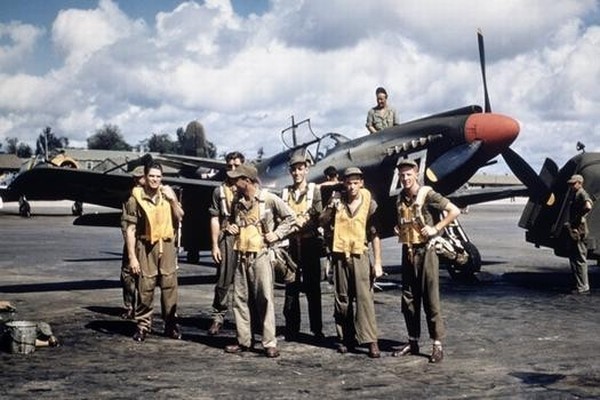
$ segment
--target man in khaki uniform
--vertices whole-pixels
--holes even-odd
[[[284,313],[286,324],[285,336],[287,341],[297,339],[300,330],[301,318],[299,297],[301,292],[305,293],[307,298],[310,329],[316,340],[322,340],[324,337],[322,329],[321,290],[320,286],[321,276],[320,256],[322,249],[322,244],[318,237],[319,217],[322,210],[321,194],[319,188],[313,183],[308,183],[306,179],[309,169],[305,154],[300,154],[292,157],[289,162],[289,169],[293,184],[285,188],[282,194],[282,198],[295,213],[295,221],[290,239],[289,252],[291,257],[298,267],[294,281],[287,284],[285,294]]]
[[[590,196],[583,187],[584,180],[583,176],[579,174],[574,174],[567,182],[571,188],[570,192],[569,219],[568,227],[571,240],[571,244],[569,258],[571,268],[575,283],[575,287],[572,293],[585,295],[590,293],[590,288],[588,276],[587,251],[586,238],[589,232],[586,216],[592,209],[593,202]]]
[[[212,316],[213,321],[208,331],[209,336],[217,335],[223,325],[230,301],[230,295],[235,267],[234,236],[228,233],[226,229],[229,223],[235,186],[228,177],[222,184],[213,191],[212,202],[209,211],[211,218],[210,223],[212,247],[211,253],[213,260],[217,265],[217,280],[214,291]],[[245,156],[238,152],[232,152],[227,154],[225,158],[228,171],[232,171],[245,162]]]
[[[176,223],[180,222],[184,213],[175,193],[171,187],[162,185],[162,166],[156,162],[145,167],[144,186],[134,188],[126,204],[123,219],[126,223],[127,245],[131,272],[138,276],[139,303],[136,308],[135,316],[137,331],[133,337],[135,341],[143,342],[151,330],[152,322],[154,292],[157,285],[161,288],[161,306],[162,316],[165,322],[165,335],[175,339],[181,339],[181,333],[176,321],[177,295],[177,286],[175,230]]]
[[[374,218],[378,204],[373,200],[370,192],[364,188],[363,173],[359,168],[351,167],[345,170],[344,175],[345,194],[333,197],[328,205],[323,211],[320,218],[321,225],[332,228],[333,236],[331,245],[335,294],[334,315],[338,340],[338,352],[344,354],[354,347],[357,341],[359,345],[367,344],[369,348],[368,355],[372,358],[380,358],[378,343],[373,287],[374,278],[380,277],[383,273],[381,261],[381,246]],[[372,243],[374,262],[371,267],[368,251],[368,242]],[[354,302],[356,302],[356,312],[354,312]]]
[[[274,295],[273,291],[274,275],[272,264],[273,247],[278,245],[290,232],[294,221],[293,211],[277,196],[259,187],[256,167],[243,164],[233,171],[228,171],[227,176],[236,182],[237,200],[233,203],[232,222],[227,228],[228,232],[236,236],[234,247],[237,254],[237,266],[234,276],[233,308],[237,333],[237,344],[224,347],[226,353],[239,353],[249,350],[252,346],[252,326],[262,330],[262,344],[266,357],[274,358],[280,355],[277,345],[275,326]]]
[[[403,244],[402,273],[402,297],[401,304],[409,336],[409,343],[403,348],[393,353],[392,356],[418,355],[419,351],[418,342],[421,328],[420,319],[421,303],[425,312],[429,333],[433,343],[432,353],[429,360],[432,363],[439,363],[443,360],[442,340],[445,334],[441,311],[439,291],[439,259],[433,246],[428,245],[430,240],[440,234],[444,228],[458,217],[460,210],[447,199],[429,187],[421,186],[418,181],[418,166],[414,160],[404,159],[399,162],[397,166],[403,188],[397,199],[398,221],[396,232]],[[436,213],[444,215],[438,219]]]
[[[127,223],[123,218],[121,221],[121,228],[124,241],[120,279],[122,286],[124,309],[124,313],[120,316],[125,319],[134,319],[137,300],[137,294],[136,290],[137,282],[136,276],[131,271],[127,248],[127,235],[126,231],[127,227]],[[144,185],[144,166],[136,166],[132,172],[133,183],[133,187],[140,187]],[[124,215],[126,203],[123,203],[122,210]]]

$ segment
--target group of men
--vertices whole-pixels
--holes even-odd
[[[380,358],[373,288],[374,280],[383,274],[378,217],[377,203],[365,185],[363,173],[358,167],[346,168],[341,184],[329,168],[332,181],[321,185],[337,185],[325,203],[318,185],[307,181],[310,164],[303,155],[295,155],[288,161],[292,184],[285,188],[280,197],[261,188],[256,167],[246,163],[242,153],[233,152],[226,155],[227,179],[212,192],[211,221],[212,257],[217,266],[217,281],[214,291],[212,322],[207,334],[218,335],[231,303],[235,321],[237,344],[225,346],[225,352],[236,354],[254,349],[254,335],[260,335],[265,357],[278,358],[274,296],[275,266],[284,263],[285,297],[283,313],[285,320],[285,340],[296,341],[300,332],[300,293],[305,293],[308,303],[309,325],[315,341],[324,340],[321,301],[321,259],[323,248],[328,249],[334,285],[334,315],[338,353],[347,353],[359,345],[368,347],[368,357]],[[133,340],[144,341],[151,328],[155,286],[161,287],[161,305],[166,337],[181,339],[181,332],[177,323],[177,294],[176,227],[183,216],[183,210],[173,189],[161,184],[162,167],[156,163],[145,167],[123,208],[122,227],[126,245],[126,258],[123,263],[124,287],[130,293],[123,298],[131,305],[128,314],[138,324]],[[402,289],[401,306],[408,332],[408,344],[393,352],[392,356],[419,355],[420,319],[423,308],[432,345],[430,363],[439,363],[443,358],[442,340],[445,335],[439,296],[439,259],[432,242],[461,214],[457,207],[430,187],[421,185],[418,179],[419,165],[411,159],[400,159],[396,167],[403,188],[398,196],[395,233],[403,244],[402,259]],[[578,240],[584,236],[585,213],[591,208],[591,199],[578,192],[577,198],[582,208],[572,226],[579,229]],[[589,291],[589,285],[583,279],[577,284],[580,291]],[[579,175],[572,178],[575,187],[582,181]],[[135,278],[133,285],[126,278],[127,273]],[[574,270],[581,264],[580,260],[573,260]]]

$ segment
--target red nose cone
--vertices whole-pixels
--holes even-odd
[[[517,121],[510,117],[499,114],[487,113],[479,113],[469,116],[465,124],[465,140],[470,143],[476,140],[482,141],[485,149],[494,152],[501,153],[504,149],[508,148],[518,135],[520,129]]]

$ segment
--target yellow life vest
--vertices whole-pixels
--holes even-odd
[[[255,201],[251,209],[243,213],[239,213],[236,217],[236,223],[239,228],[239,233],[236,237],[234,243],[234,250],[242,252],[259,252],[264,249],[265,245],[262,229],[260,221],[264,213],[265,204],[263,191],[261,190],[258,197],[258,201]]]
[[[145,234],[140,236],[149,241],[153,244],[161,240],[173,239],[175,235],[173,226],[172,211],[169,202],[165,200],[159,190],[157,195],[158,199],[156,205],[151,201],[145,193],[142,187],[136,187],[132,189],[132,194],[144,212],[146,219]]]
[[[333,252],[343,253],[348,257],[352,254],[359,255],[364,253],[368,249],[367,245],[366,234],[367,221],[371,202],[371,194],[368,190],[363,188],[359,193],[362,200],[354,216],[351,215],[346,205],[341,203],[336,210],[333,237],[333,244],[332,248]]]
[[[282,200],[289,205],[294,212],[296,216],[304,215],[307,214],[312,205],[314,196],[315,184],[311,182],[307,184],[306,196],[300,196],[297,198],[293,194],[295,190],[291,187],[286,187],[282,192]]]
[[[407,204],[399,198],[397,205],[398,213],[398,226],[400,233],[398,241],[408,245],[422,244],[427,242],[428,238],[421,234],[421,230],[425,224],[422,212],[422,207],[425,201],[426,195],[433,189],[428,186],[423,186],[418,189],[416,200],[411,204]]]

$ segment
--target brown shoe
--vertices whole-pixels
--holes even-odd
[[[225,346],[224,350],[226,353],[233,354],[237,354],[248,351],[250,349],[246,346],[244,346],[237,344],[233,344],[235,345],[229,345]]]
[[[381,354],[377,342],[373,342],[369,344],[369,348],[368,355],[370,358],[380,358]]]
[[[223,324],[222,323],[217,321],[213,321],[208,331],[208,335],[213,336],[218,335]]]
[[[393,357],[398,357],[410,355],[418,355],[420,351],[418,341],[413,340],[409,340],[409,343],[402,348],[402,349],[394,351],[392,354]]]
[[[146,335],[147,337],[147,331],[142,329],[138,329],[132,338],[134,341],[141,342],[145,341]]]
[[[280,353],[277,347],[269,347],[265,349],[265,354],[267,358],[276,358],[280,356]]]
[[[178,325],[176,324],[173,325],[166,328],[164,333],[166,337],[168,337],[172,339],[179,340],[182,338],[182,334],[180,329]]]
[[[430,364],[431,363],[438,363],[442,361],[443,359],[443,350],[441,345],[433,345],[432,353],[429,359]]]

